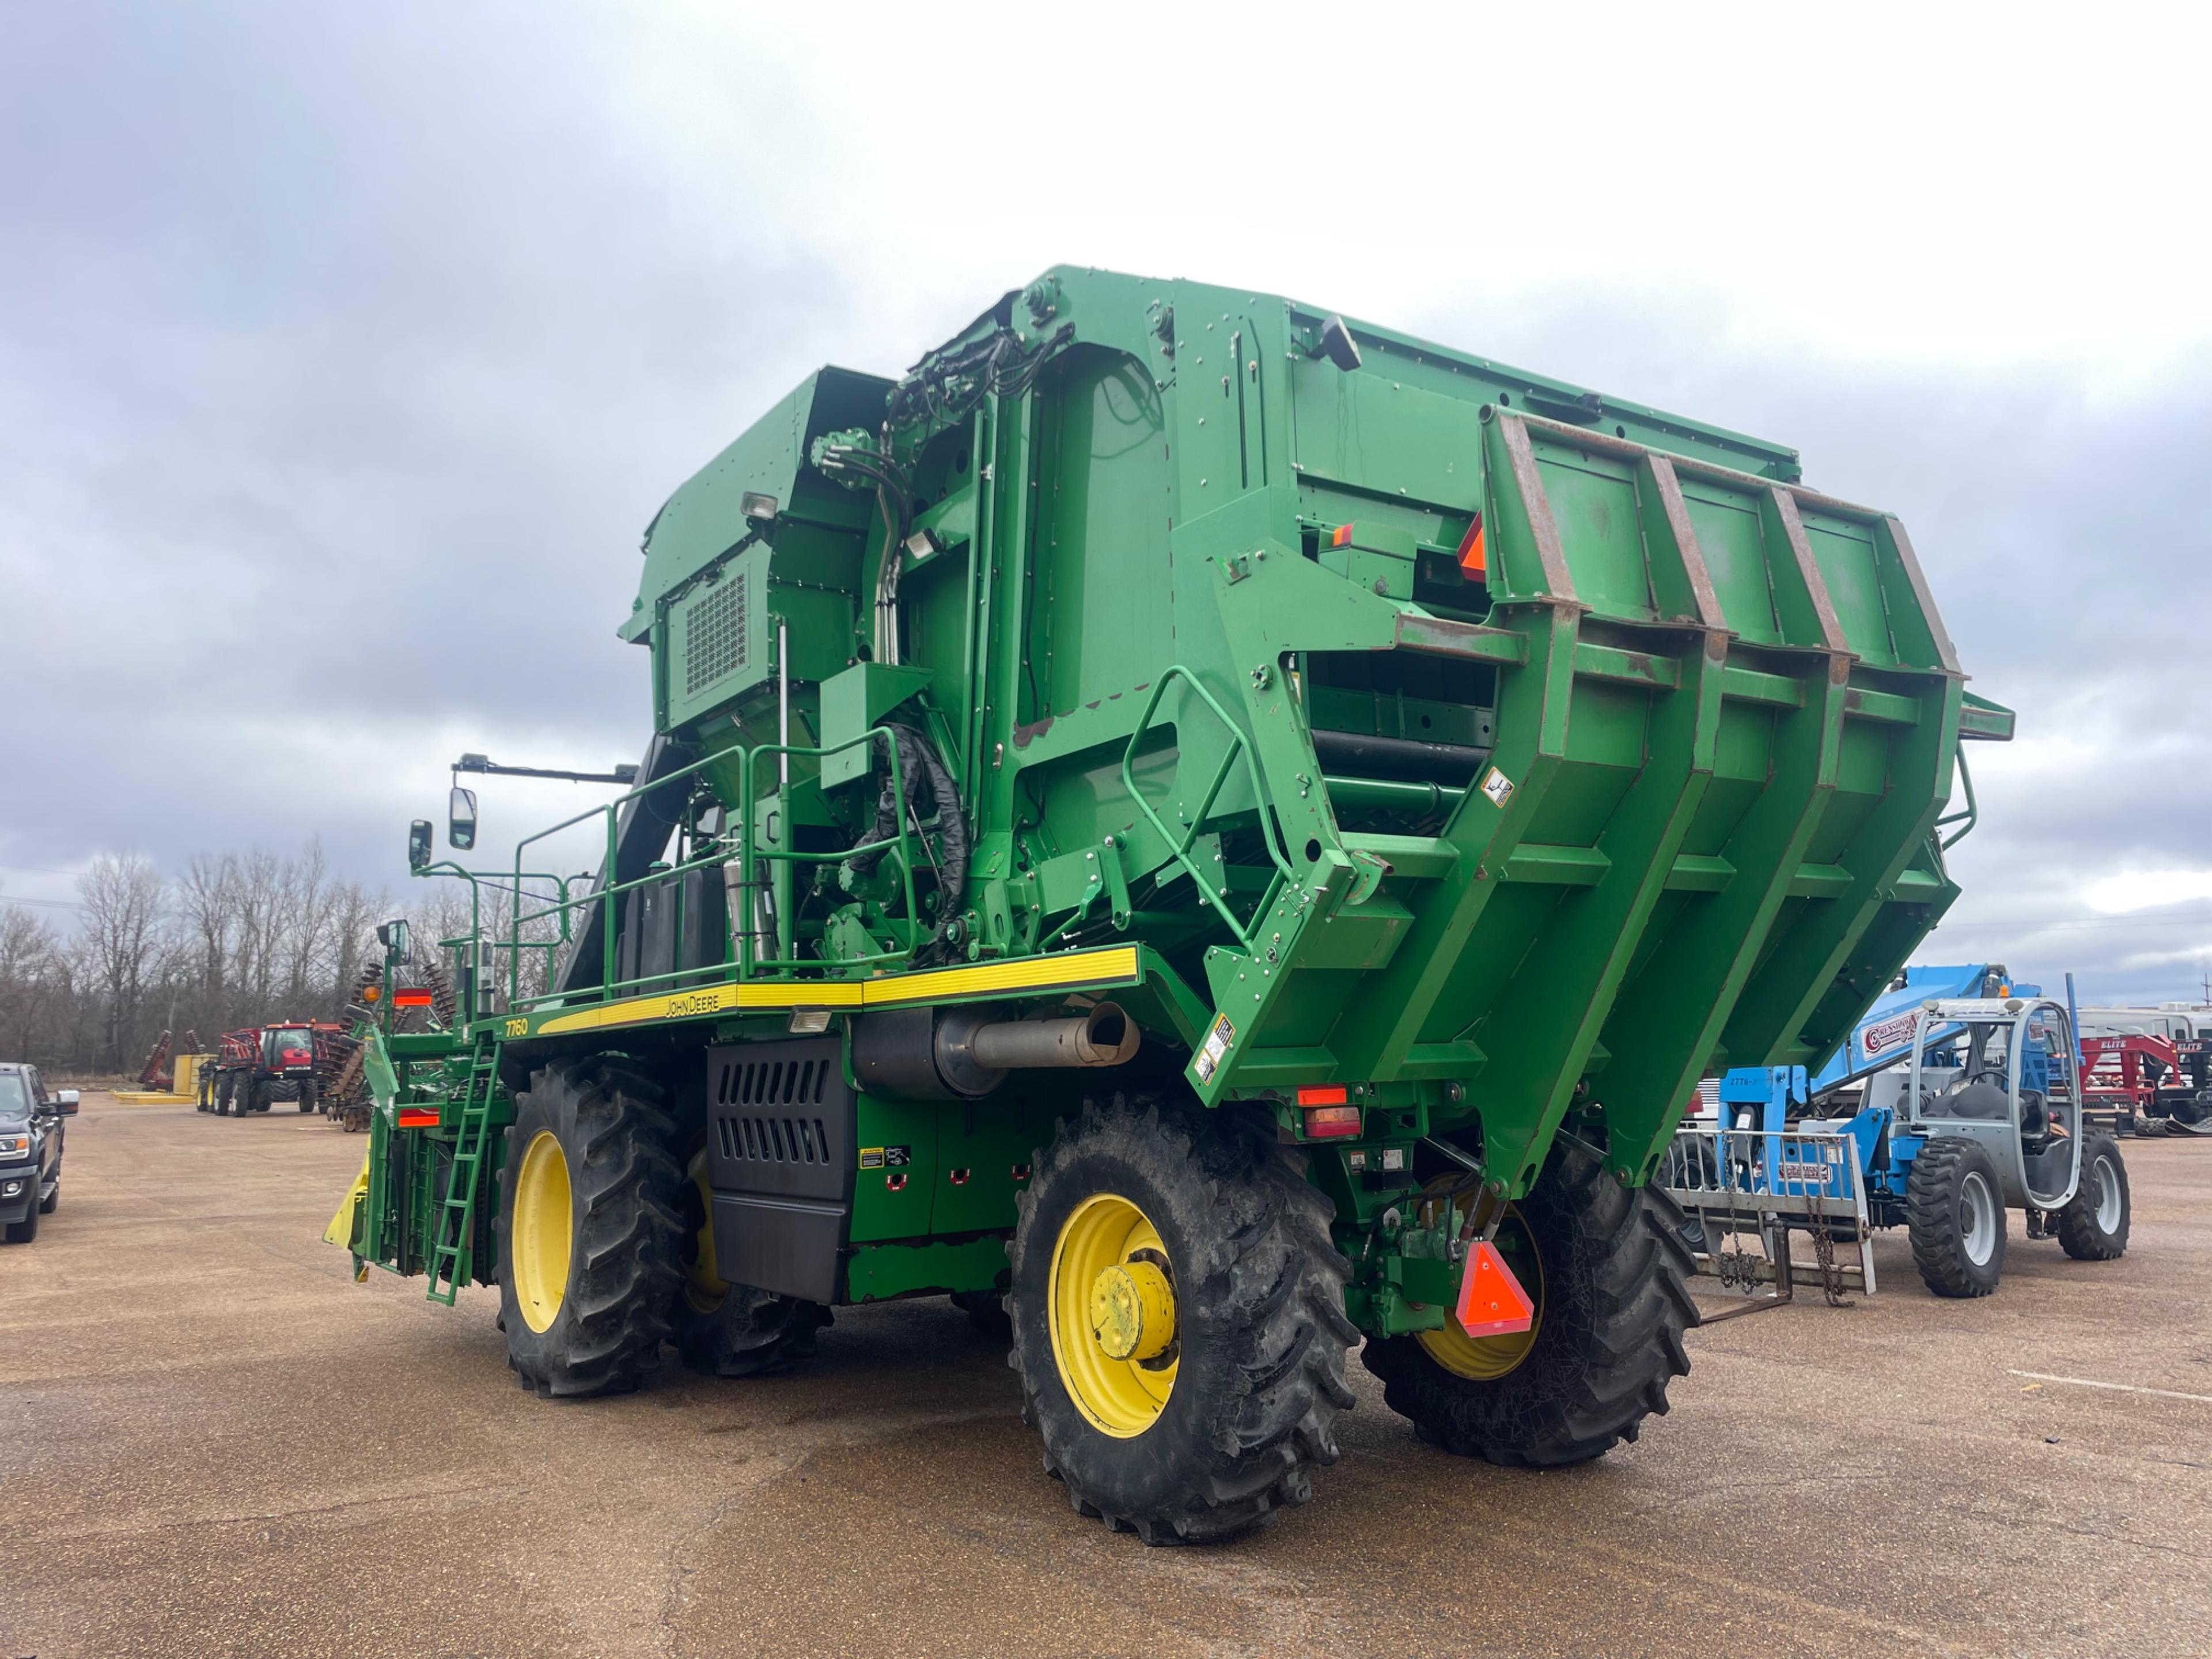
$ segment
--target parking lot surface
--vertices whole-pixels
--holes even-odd
[[[1639,1443],[1581,1468],[1537,1474],[1458,1460],[1419,1443],[1357,1362],[1342,1462],[1317,1478],[1316,1502],[1255,1537],[1211,1549],[1152,1550],[1076,1516],[1041,1466],[1003,1356],[942,1298],[841,1312],[806,1370],[762,1380],[703,1381],[674,1369],[653,1389],[611,1401],[542,1402],[514,1386],[488,1291],[431,1307],[419,1281],[351,1281],[349,1260],[318,1236],[362,1158],[362,1141],[286,1109],[242,1121],[90,1097],[70,1129],[63,1202],[34,1244],[0,1252],[0,1657],[432,1656],[1069,1655],[2203,1655],[2212,1639],[2212,1141],[2125,1142],[2136,1204],[2131,1250],[2116,1264],[2076,1263],[2013,1226],[2003,1286],[1984,1302],[1940,1303],[1920,1286],[1901,1234],[1877,1242],[1882,1293],[1844,1310],[1801,1304],[1691,1334],[1693,1370]]]

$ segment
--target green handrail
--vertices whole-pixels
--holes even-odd
[[[1121,764],[1121,782],[1132,800],[1163,839],[1202,896],[1248,951],[1254,948],[1253,939],[1189,854],[1237,758],[1243,757],[1261,823],[1263,841],[1278,872],[1257,909],[1262,915],[1272,907],[1281,884],[1294,873],[1285,851],[1279,846],[1261,775],[1246,737],[1213,695],[1183,665],[1172,665],[1162,674],[1124,750]],[[1200,804],[1178,838],[1137,787],[1132,766],[1138,747],[1149,728],[1169,684],[1180,678],[1221,722],[1231,740]]]

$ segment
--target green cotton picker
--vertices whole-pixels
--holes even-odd
[[[1352,1350],[1424,1438],[1452,1452],[1527,1466],[1595,1458],[1664,1409],[1693,1315],[1674,1206],[1648,1188],[1701,1077],[1722,1066],[1820,1061],[1954,900],[1941,840],[1963,738],[2008,738],[2012,714],[1968,694],[1905,527],[1802,484],[1796,452],[1264,295],[1067,268],[1006,296],[899,379],[823,368],[705,465],[652,518],[624,639],[648,648],[655,734],[628,794],[560,831],[590,836],[596,876],[556,880],[549,830],[483,870],[435,857],[427,821],[410,842],[416,873],[465,881],[487,925],[438,942],[462,993],[452,1020],[412,1011],[407,928],[392,923],[363,1067],[373,1098],[368,1166],[330,1231],[368,1269],[426,1276],[433,1300],[495,1284],[511,1367],[540,1395],[592,1396],[641,1384],[672,1346],[696,1369],[736,1377],[804,1358],[839,1305],[947,1294],[1006,1340],[1046,1463],[1078,1510],[1155,1543],[1230,1536],[1310,1498],[1313,1470],[1335,1460]],[[473,844],[472,797],[450,838]]]

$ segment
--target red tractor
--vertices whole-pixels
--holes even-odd
[[[317,1068],[319,1038],[341,1029],[324,1023],[289,1021],[223,1033],[215,1065],[203,1069],[198,1107],[222,1115],[267,1110],[278,1099],[296,1101],[301,1114],[316,1111],[320,1091]]]

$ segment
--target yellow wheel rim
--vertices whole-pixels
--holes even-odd
[[[543,1333],[551,1326],[562,1306],[569,1274],[574,1226],[571,1188],[566,1159],[557,1138],[550,1131],[540,1131],[526,1146],[518,1174],[511,1234],[512,1267],[520,1313],[532,1332]]]
[[[1114,1194],[1097,1194],[1084,1200],[1067,1218],[1055,1243],[1048,1290],[1048,1327],[1055,1362],[1069,1395],[1093,1425],[1109,1436],[1128,1439],[1142,1434],[1158,1419],[1172,1391],[1179,1360],[1173,1271],[1158,1231],[1139,1206]]]
[[[1506,1376],[1523,1363],[1533,1350],[1542,1323],[1545,1306],[1543,1267],[1532,1234],[1518,1206],[1509,1205],[1493,1241],[1534,1304],[1534,1318],[1528,1331],[1481,1338],[1470,1338],[1449,1310],[1443,1328],[1417,1333],[1417,1340],[1432,1359],[1453,1375],[1476,1382],[1493,1381]],[[1424,1224],[1433,1224],[1439,1199],[1429,1199],[1420,1207]],[[1455,1184],[1454,1176],[1431,1184],[1432,1191]]]
[[[713,1222],[713,1193],[708,1175],[706,1154],[703,1148],[693,1156],[688,1172],[698,1193],[702,1206],[702,1222],[695,1235],[693,1257],[687,1264],[684,1295],[691,1307],[702,1315],[716,1312],[732,1287],[717,1274]]]

